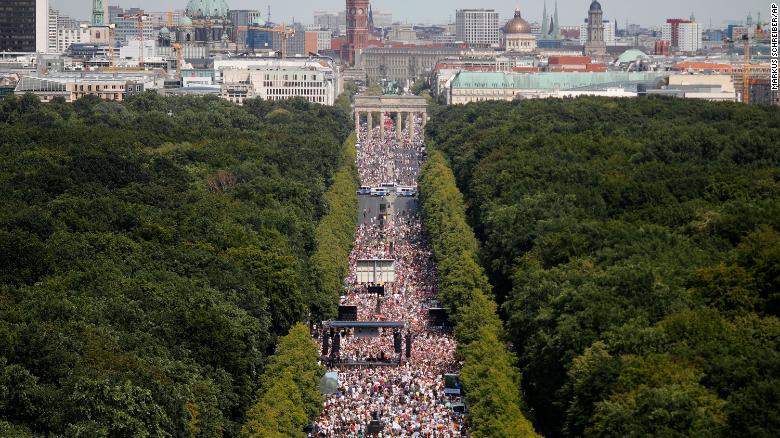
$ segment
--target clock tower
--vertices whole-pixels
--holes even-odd
[[[346,0],[346,9],[347,43],[342,57],[344,62],[349,65],[354,65],[356,52],[367,47],[369,31],[368,27],[369,9],[369,0]]]

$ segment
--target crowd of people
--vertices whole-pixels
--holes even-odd
[[[419,157],[424,155],[426,151],[422,133],[422,116],[414,115],[414,121],[416,128],[413,137],[406,129],[398,139],[393,129],[387,129],[383,139],[377,126],[373,129],[370,136],[366,125],[362,127],[359,137],[361,141],[357,153],[358,170],[361,182],[363,186],[378,187],[384,183],[395,183],[401,186],[415,186],[420,163]]]
[[[327,399],[312,436],[327,437],[465,437],[462,414],[452,407],[461,403],[459,396],[445,394],[445,374],[458,372],[462,364],[454,359],[455,341],[450,331],[428,326],[428,306],[436,301],[438,282],[434,261],[422,227],[421,219],[415,211],[393,211],[388,217],[379,219],[378,212],[363,211],[364,219],[357,228],[355,242],[350,258],[350,274],[345,280],[345,290],[341,305],[357,306],[357,321],[403,322],[403,348],[398,349],[394,341],[394,329],[380,328],[375,333],[353,330],[341,330],[337,362],[330,362],[339,376],[339,389]],[[425,155],[421,118],[416,118],[415,138],[410,138],[407,129],[399,141],[391,130],[382,140],[377,127],[369,133],[364,126],[359,135],[357,160],[361,185],[374,186],[387,182],[403,185],[416,185],[417,174]],[[364,284],[358,283],[357,262],[366,259],[394,260],[394,281],[382,284],[384,293],[374,293]],[[411,338],[410,356],[406,351],[407,336]]]

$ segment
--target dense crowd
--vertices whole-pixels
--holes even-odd
[[[345,280],[345,291],[340,304],[358,306],[358,321],[398,321],[406,324],[401,352],[396,352],[392,329],[380,329],[377,336],[349,329],[342,332],[337,364],[340,387],[336,393],[328,397],[313,434],[324,437],[364,437],[373,418],[380,420],[382,431],[376,436],[389,437],[466,437],[463,431],[462,414],[454,412],[452,405],[460,403],[459,398],[446,395],[444,391],[444,374],[458,372],[461,365],[454,359],[455,341],[448,331],[427,327],[427,305],[436,302],[438,278],[429,245],[424,235],[419,214],[409,211],[394,212],[388,220],[378,220],[377,212],[363,211],[364,219],[357,228],[354,247],[350,257],[350,274]],[[417,118],[414,138],[405,130],[400,140],[391,132],[382,140],[377,127],[370,134],[364,126],[360,133],[357,158],[361,185],[377,186],[388,181],[401,185],[416,185],[417,174],[425,155],[421,119]],[[357,261],[364,259],[394,259],[395,280],[384,284],[384,294],[370,293],[367,286],[358,283],[356,272]],[[406,334],[412,335],[411,357],[406,357]]]
[[[387,129],[382,140],[379,128],[374,128],[369,137],[367,126],[361,127],[360,137],[361,141],[357,153],[357,163],[361,184],[365,186],[378,187],[384,183],[395,183],[402,186],[411,186],[416,185],[417,174],[419,170],[420,159],[425,153],[425,147],[422,132],[422,116],[415,116],[415,134],[412,139],[408,130],[403,130],[399,140],[392,129]]]

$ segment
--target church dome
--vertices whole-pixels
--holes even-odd
[[[215,18],[226,17],[229,9],[228,6],[224,0],[189,0],[186,9],[186,15],[195,18]]]
[[[600,4],[597,0],[593,0],[593,2],[591,3],[589,11],[592,12],[601,12],[602,10],[602,8]]]
[[[529,23],[521,17],[520,9],[515,10],[514,18],[508,21],[504,27],[504,34],[513,34],[530,33],[531,31]]]

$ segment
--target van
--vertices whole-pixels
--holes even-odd
[[[412,197],[416,196],[417,193],[416,188],[412,187],[399,187],[397,190],[398,196],[405,197]]]
[[[362,186],[357,190],[357,194],[360,195],[370,195],[371,193],[371,187],[369,186]]]
[[[380,197],[386,196],[390,193],[389,192],[386,188],[378,187],[380,188],[372,188],[370,194],[371,196]]]

